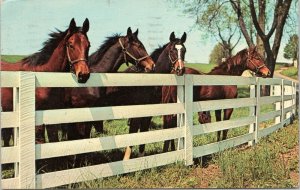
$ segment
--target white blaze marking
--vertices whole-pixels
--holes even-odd
[[[178,55],[179,65],[179,69],[182,69],[182,66],[180,60],[182,61],[181,54],[181,50],[183,46],[181,45],[175,45],[176,50],[177,48]]]

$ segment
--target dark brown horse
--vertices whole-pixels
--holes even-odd
[[[170,35],[169,42],[163,46],[155,50],[151,55],[156,64],[154,73],[169,73],[173,71],[179,75],[183,72],[184,68],[184,59],[186,50],[184,44],[186,40],[186,32],[182,35],[181,39],[175,38],[174,31]],[[107,91],[106,101],[108,106],[115,105],[128,105],[149,104],[160,103],[161,99],[161,87],[155,87],[151,86],[149,87],[118,87],[108,88]],[[150,124],[152,117],[144,117],[142,118],[131,118],[128,123],[129,127],[129,133],[136,133],[139,129],[141,133],[149,130]],[[130,158],[131,152],[131,147],[127,147],[124,157],[125,160]],[[139,156],[144,156],[145,145],[139,145]],[[131,67],[124,72],[128,73],[135,73],[139,71]]]
[[[121,65],[124,63],[128,64],[128,62],[133,63],[136,70],[141,70],[146,72],[150,72],[154,70],[155,65],[152,59],[148,54],[143,44],[138,38],[138,29],[133,34],[129,26],[126,36],[115,35],[107,39],[100,48],[89,57],[90,68],[91,72],[104,73],[113,73],[117,72]],[[72,88],[68,90],[65,98],[67,105],[74,108],[102,106],[105,93],[105,88]],[[68,127],[67,132],[68,139],[72,140],[84,138],[89,138],[92,125],[94,125],[97,131],[101,131],[102,126],[102,122],[80,122],[82,123],[76,123],[75,131],[73,127]],[[63,130],[66,134],[66,130],[65,126]]]
[[[83,27],[77,27],[74,19],[72,19],[69,25],[69,28],[63,32],[59,30],[50,34],[50,39],[44,43],[44,47],[40,51],[29,56],[14,64],[1,61],[1,71],[24,71],[47,72],[71,72],[75,73],[79,83],[84,83],[88,80],[90,73],[87,61],[90,44],[87,35],[89,28],[89,23],[88,19],[84,20]],[[62,96],[61,94],[61,90],[52,88],[36,88],[36,109],[47,109],[60,108],[64,105],[60,104]],[[12,88],[1,88],[1,95],[2,111],[13,111],[13,92]],[[4,146],[9,146],[9,141],[12,134],[12,129],[3,129]],[[43,138],[37,141],[44,141],[43,129],[38,128],[36,132],[37,138]],[[50,132],[49,140],[52,139],[50,134],[53,134],[53,138],[57,139],[57,130],[54,134]]]
[[[245,70],[250,70],[256,73],[257,76],[267,77],[271,74],[269,70],[264,63],[264,61],[261,57],[257,51],[256,47],[249,47],[251,48],[242,50],[232,57],[227,59],[225,62],[218,66],[213,69],[206,75],[222,75],[241,76]],[[194,101],[214,100],[221,99],[228,99],[237,98],[237,85],[230,85],[228,86],[204,86],[194,87]],[[176,117],[168,118],[164,119],[164,128],[175,127]],[[231,109],[224,109],[224,115],[223,120],[229,120],[233,111],[232,107]],[[169,100],[174,100],[176,96],[176,87],[171,87],[175,89],[171,89],[172,93],[168,93],[168,96],[172,97],[162,97]],[[185,70],[185,74],[204,74],[194,69],[186,68]],[[216,110],[215,113],[217,121],[221,121],[221,110]],[[207,114],[203,116],[204,113],[199,112],[199,123],[203,118],[208,118],[211,116]],[[228,130],[224,130],[222,139],[226,139]],[[168,151],[168,144],[164,144],[164,151]],[[221,131],[218,132],[217,140],[220,141]],[[172,151],[174,148],[172,145]],[[163,94],[166,95],[166,93]]]

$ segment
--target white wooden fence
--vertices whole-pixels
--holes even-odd
[[[1,128],[15,128],[15,146],[1,148],[1,163],[15,163],[15,177],[1,180],[3,188],[49,188],[82,181],[106,177],[145,169],[169,164],[179,161],[184,161],[187,166],[193,164],[193,158],[200,157],[248,142],[251,144],[256,143],[263,137],[290,123],[291,114],[295,113],[296,91],[296,84],[290,81],[278,79],[249,78],[230,76],[204,76],[194,75],[178,76],[166,74],[93,74],[86,84],[78,84],[73,75],[64,73],[5,72],[1,72],[1,87],[12,87],[14,91],[14,112],[1,112]],[[178,89],[178,103],[144,105],[86,108],[35,111],[35,87],[64,87],[129,86],[157,86],[159,85],[176,85]],[[150,116],[168,115],[166,114],[181,114],[183,121],[182,127],[138,133],[80,140],[40,144],[35,144],[35,126],[42,124],[53,124],[115,119]],[[42,174],[36,174],[35,160],[121,148],[128,146],[151,143],[178,138],[182,138],[185,146],[175,151],[121,161],[59,171]],[[193,102],[192,91],[194,85],[250,85],[250,98]],[[210,123],[202,125],[193,125],[193,116],[194,112],[238,107],[250,107],[250,115],[239,119]],[[200,134],[204,134],[226,129],[231,129],[249,124],[249,133],[219,142],[193,147],[193,137]],[[272,85],[272,96],[260,97],[260,85]],[[261,114],[260,107],[264,104],[276,104],[276,111]],[[276,119],[274,125],[262,129],[258,127],[259,123],[273,118]]]

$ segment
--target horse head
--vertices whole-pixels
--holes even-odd
[[[131,28],[129,27],[127,31],[127,35],[119,38],[119,43],[122,49],[123,54],[126,65],[129,62],[133,63],[137,68],[142,68],[147,72],[151,72],[155,69],[155,64],[151,57],[148,54],[144,46],[140,40],[138,38],[138,28],[133,34]]]
[[[177,75],[182,75],[184,72],[184,61],[186,50],[184,43],[186,40],[186,35],[185,31],[184,33],[180,39],[176,38],[175,37],[174,32],[172,32],[169,38],[170,42],[168,48],[169,46],[169,59],[171,63],[172,72],[176,72]]]
[[[250,70],[254,72],[255,72],[256,76],[269,77],[271,74],[270,70],[268,68],[264,63],[264,61],[260,54],[258,52],[256,46],[251,46],[248,50],[247,56],[246,67]]]
[[[86,19],[85,20],[82,27],[77,27],[74,18],[73,18],[70,23],[69,25],[68,32],[65,39],[65,45],[66,53],[70,68],[70,71],[74,73],[76,76],[79,83],[84,83],[89,79],[90,73],[89,67],[88,64],[88,54],[90,46],[90,43],[87,36],[87,33],[89,29],[89,21],[90,20]]]

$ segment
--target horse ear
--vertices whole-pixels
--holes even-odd
[[[127,36],[130,41],[132,38],[132,34],[133,36],[132,31],[130,27],[128,27],[127,32]]]
[[[129,36],[127,37],[132,36],[132,32],[131,27],[128,27],[127,32],[127,36]]]
[[[83,25],[82,29],[84,33],[87,33],[89,29],[89,20],[86,18],[83,24]]]
[[[69,30],[71,33],[75,31],[76,27],[76,23],[73,17],[72,20],[70,22],[69,26]]]
[[[138,36],[138,29],[132,34],[136,37]]]
[[[186,39],[187,36],[185,32],[184,33],[182,36],[180,41],[182,42],[180,43],[185,43]]]
[[[170,35],[169,39],[171,43],[172,42],[175,41],[175,37],[174,30]]]

